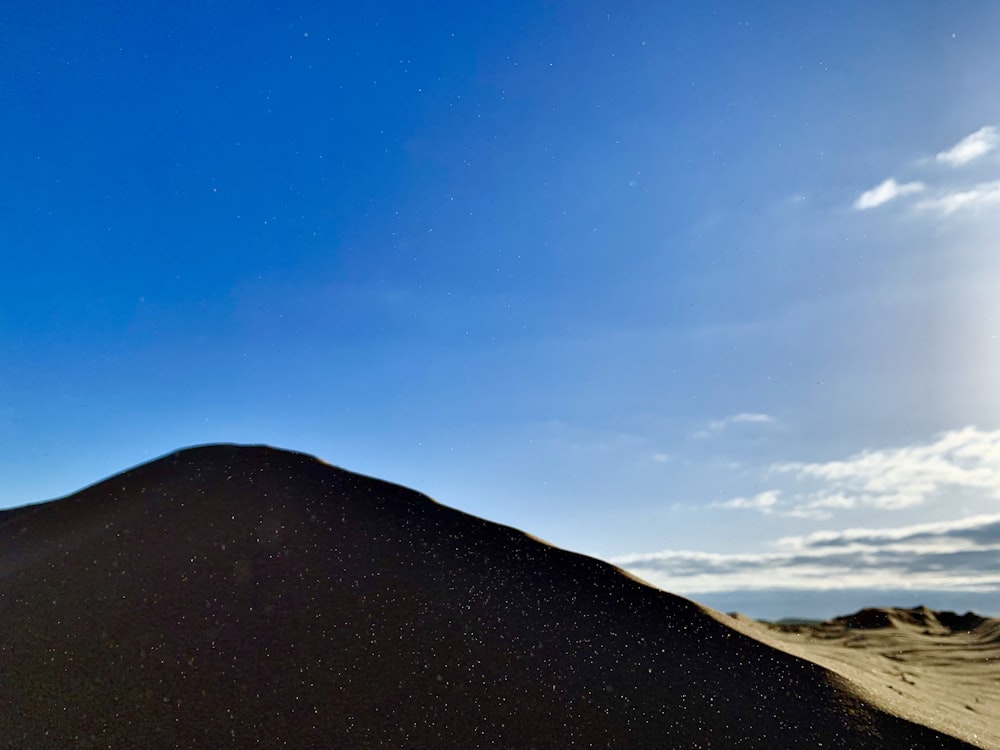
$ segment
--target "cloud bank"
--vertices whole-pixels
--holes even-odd
[[[852,529],[820,532],[777,540],[777,551],[751,554],[733,554],[687,551],[668,551],[618,556],[609,560],[662,588],[683,594],[748,590],[800,590],[819,591],[880,588],[922,590],[947,589],[977,592],[1000,592],[1000,514],[988,514],[951,522],[912,525],[885,529]]]

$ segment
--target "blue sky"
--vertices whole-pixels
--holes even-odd
[[[935,604],[1000,613],[1000,343],[1000,101],[993,95],[1000,75],[1000,7],[981,2],[883,4],[514,2],[488,7],[442,2],[428,8],[406,3],[7,3],[0,19],[0,506],[53,498],[184,445],[220,441],[270,443],[417,488],[440,501],[629,567],[653,582],[711,605],[763,616],[840,612],[866,604]]]

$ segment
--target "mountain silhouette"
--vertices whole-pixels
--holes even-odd
[[[183,450],[112,477],[64,499],[0,512],[0,745],[25,748],[114,747],[464,748],[955,748],[971,746],[878,708],[842,677],[734,630],[719,614],[645,584],[609,564],[548,545],[517,530],[461,513],[406,488],[338,469],[309,456],[260,446],[214,445]]]

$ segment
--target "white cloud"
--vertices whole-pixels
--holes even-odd
[[[857,498],[848,497],[838,492],[833,494],[821,495],[809,501],[808,507],[813,508],[844,509],[851,509],[857,506]]]
[[[785,517],[822,521],[832,519],[836,513],[864,508],[885,511],[897,511],[923,505],[933,498],[941,499],[957,490],[977,495],[982,499],[1000,499],[1000,431],[983,431],[973,427],[941,433],[929,442],[896,448],[863,451],[843,460],[820,462],[789,462],[770,465],[769,472],[775,475],[791,475],[802,488],[768,489],[751,498],[741,497],[710,504],[712,508],[744,509]]]
[[[712,507],[739,509],[750,509],[765,513],[770,513],[778,503],[779,492],[774,490],[770,490],[757,494],[751,498],[739,497],[726,501],[712,504]]]
[[[761,413],[739,413],[728,418],[729,422],[734,423],[770,423],[774,422],[774,417]]]
[[[975,209],[1000,204],[1000,181],[981,183],[970,189],[946,192],[936,197],[923,200],[916,204],[916,209],[924,211],[933,211],[946,216],[965,209]]]
[[[833,518],[833,513],[827,510],[811,507],[808,505],[800,505],[781,512],[781,516],[816,521],[825,521]]]
[[[774,417],[770,415],[762,413],[743,412],[710,422],[705,428],[694,433],[693,437],[698,438],[705,438],[722,431],[734,424],[770,424],[776,421]]]
[[[945,523],[923,524],[884,529],[854,529],[822,532],[779,540],[780,551],[739,554],[671,550],[614,557],[610,561],[661,587],[682,594],[750,590],[797,590],[820,591],[882,588],[992,592],[1000,590],[1000,514],[988,514]]]
[[[772,465],[771,471],[781,474],[791,474],[801,481],[819,482],[822,487],[819,496],[800,495],[791,500],[791,510],[830,509],[867,507],[885,510],[895,510],[921,505],[934,495],[945,490],[965,489],[1000,498],[1000,431],[982,431],[974,426],[942,433],[930,442],[896,448],[864,451],[846,459],[824,462],[795,462]]]
[[[946,216],[961,210],[972,209],[1000,204],[1000,181],[982,183],[970,188],[944,188],[935,190],[933,195],[917,203],[916,210],[924,212],[931,212]],[[961,140],[950,148],[935,154],[934,161],[954,167],[961,167],[979,159],[1000,147],[1000,130],[995,126],[984,126]],[[900,183],[891,177],[874,187],[862,193],[853,204],[855,209],[861,211],[878,207],[903,196],[919,193],[928,189],[924,182],[916,181]],[[932,160],[928,157],[918,162],[925,165]]]
[[[917,181],[901,184],[896,182],[895,178],[888,178],[877,186],[861,194],[853,206],[858,210],[866,210],[880,206],[899,197],[923,191],[925,187],[923,183]]]
[[[995,126],[985,126],[961,140],[951,148],[936,154],[936,160],[954,167],[963,166],[983,156],[996,148],[1000,143],[1000,133]]]

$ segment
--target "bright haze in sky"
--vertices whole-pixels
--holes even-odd
[[[1000,5],[988,3],[617,2],[403,3],[41,3],[15,0],[0,7],[0,506],[51,499],[182,446],[217,441],[272,444],[416,488],[449,505],[614,562],[675,593],[757,616],[830,615],[869,605],[932,606],[1000,614],[1000,101]]]

